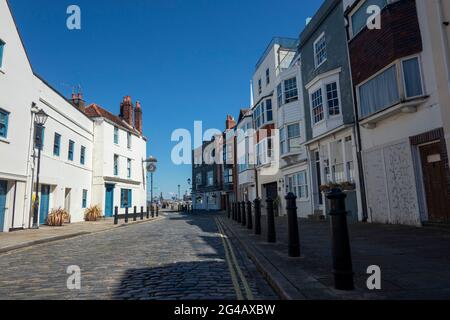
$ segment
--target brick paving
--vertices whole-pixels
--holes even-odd
[[[262,218],[263,236],[256,236],[241,226],[227,218],[222,218],[237,236],[269,261],[272,267],[298,291],[295,298],[318,299],[450,299],[450,229],[425,227],[421,228],[402,226],[356,223],[349,226],[356,290],[348,293],[334,290],[333,283],[329,221],[322,222],[298,219],[302,254],[302,258],[287,258],[287,217],[276,218],[277,244],[266,243],[266,218]],[[382,290],[377,291],[367,290],[367,267],[371,265],[378,265],[381,269]]]
[[[155,221],[45,244],[14,251],[0,255],[0,299],[183,299],[237,299],[225,258],[223,243],[214,220],[214,215],[193,215],[187,216],[168,212],[162,219]],[[252,262],[235,247],[239,263],[256,299],[276,299],[277,297],[256,270]],[[78,265],[81,269],[81,290],[69,291],[66,285],[67,277],[66,270],[69,265]]]

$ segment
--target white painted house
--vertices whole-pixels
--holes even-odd
[[[34,75],[24,47],[16,28],[10,9],[6,0],[0,0],[0,231],[6,231],[12,228],[20,228],[28,226],[31,187],[28,181],[31,174],[30,156],[31,148],[30,142],[32,135],[31,127],[32,117],[32,103],[38,100],[34,86]]]
[[[285,213],[286,204],[285,195],[291,192],[297,196],[298,217],[307,217],[312,214],[310,183],[310,175],[308,163],[308,156],[305,144],[307,140],[306,133],[306,126],[304,110],[301,69],[301,55],[298,53],[291,62],[289,68],[282,70],[279,77],[279,81],[277,85],[277,127],[279,131],[280,143],[280,165],[282,189],[280,193],[281,199],[281,214]]]
[[[93,203],[100,206],[107,217],[111,217],[115,206],[119,207],[122,214],[127,206],[131,210],[136,206],[138,211],[143,207],[147,207],[146,174],[144,160],[146,160],[146,139],[142,134],[142,113],[140,103],[136,101],[136,107],[134,107],[130,97],[125,97],[121,105],[121,116],[116,116],[95,104],[88,106],[84,111],[94,122],[94,145],[93,166],[94,170],[93,183]]]
[[[143,162],[146,158],[146,139],[142,134],[142,112],[139,102],[134,108],[130,97],[126,97],[121,106],[121,113],[118,117],[95,105],[85,108],[81,95],[73,95],[71,101],[65,98],[41,78],[34,73],[14,21],[12,13],[6,0],[0,0],[0,232],[30,228],[33,224],[33,201],[36,189],[40,200],[37,219],[38,225],[44,224],[47,216],[54,209],[63,208],[71,214],[71,222],[83,221],[85,209],[92,205],[99,205],[106,216],[111,216],[113,207],[146,207],[146,174]],[[34,125],[35,113],[42,109],[48,116],[43,131],[36,130]],[[39,186],[36,186],[38,145],[37,140],[42,141]]]
[[[262,199],[262,212],[265,213],[266,199],[270,198],[274,200],[279,199],[279,195],[282,187],[280,183],[282,177],[279,168],[279,147],[277,130],[275,130],[277,122],[276,101],[276,90],[281,72],[289,67],[295,55],[298,43],[297,39],[281,38],[274,38],[270,43],[262,56],[258,62],[253,76],[254,92],[254,99],[255,103],[252,107],[253,123],[253,127],[256,132],[255,150],[256,162],[256,168],[255,179],[257,188],[256,192],[256,196]],[[278,201],[277,209],[281,209],[281,203]]]

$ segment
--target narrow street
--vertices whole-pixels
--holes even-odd
[[[190,299],[225,299],[229,300],[278,299],[275,294],[258,272],[253,264],[230,240],[223,236],[214,215],[184,215],[176,213],[163,213],[163,219],[104,232],[27,248],[0,255],[0,299],[150,299]],[[81,290],[68,290],[67,285],[67,268],[74,265],[81,267]]]

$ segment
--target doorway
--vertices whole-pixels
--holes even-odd
[[[430,222],[441,222],[450,223],[450,218],[449,210],[450,206],[450,196],[448,192],[447,180],[446,163],[445,163],[440,142],[435,142],[433,143],[419,146],[425,192],[428,210],[428,217]]]
[[[111,217],[113,216],[114,196],[114,185],[110,184],[106,184],[105,187],[105,217]]]
[[[6,204],[7,186],[7,181],[1,180],[0,181],[0,232],[3,232],[4,225],[5,213],[6,207],[5,209]]]
[[[39,224],[42,225],[46,224],[49,212],[49,208],[50,186],[48,185],[41,185],[40,205],[39,218]]]

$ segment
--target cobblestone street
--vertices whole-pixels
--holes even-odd
[[[160,220],[61,241],[36,246],[0,255],[0,299],[231,299],[276,299],[277,297],[257,271],[252,262],[233,245],[225,246],[228,240],[221,236],[213,215],[201,216],[185,216],[173,213],[164,213],[164,218]],[[71,264],[81,267],[81,290],[68,290],[66,282],[69,276],[66,271]]]

